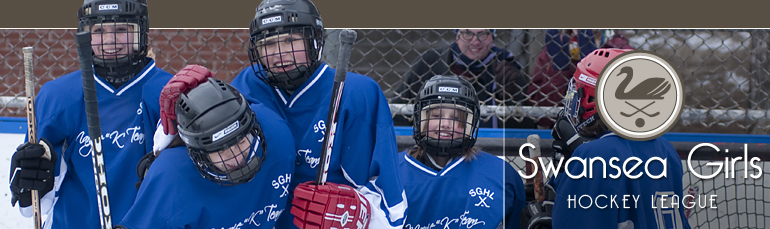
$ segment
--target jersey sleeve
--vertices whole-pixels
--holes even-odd
[[[179,147],[165,149],[153,164],[148,171],[142,185],[139,190],[134,203],[126,215],[119,223],[123,226],[130,229],[147,228],[179,228],[173,225],[188,225],[184,220],[194,221],[195,213],[190,212],[186,212],[189,208],[184,207],[185,201],[176,201],[187,198],[181,197],[170,197],[166,195],[184,195],[190,191],[180,190],[191,188],[181,184],[169,184],[169,180],[174,180],[182,176],[176,173],[182,170],[170,169],[179,165],[181,156],[177,156],[186,154],[184,146]],[[177,160],[168,160],[169,158]],[[185,179],[177,179],[182,181]]]
[[[152,152],[154,144],[154,137],[156,130],[162,130],[160,123],[160,106],[159,102],[160,94],[163,88],[173,76],[171,74],[159,69],[155,69],[154,72],[156,72],[152,79],[143,87],[142,98],[140,105],[140,109],[136,112],[142,112],[142,120],[144,133],[145,147],[145,152]]]
[[[520,227],[520,218],[521,212],[526,205],[526,195],[523,180],[515,170],[509,163],[505,162],[505,205],[506,221],[505,229],[515,229]]]
[[[35,100],[36,120],[38,139],[44,138],[51,143],[58,156],[54,172],[54,186],[52,190],[44,195],[40,200],[41,214],[45,217],[46,215],[50,216],[63,180],[66,174],[67,169],[66,162],[70,156],[65,154],[64,150],[64,146],[67,139],[71,134],[72,130],[77,123],[73,123],[73,121],[66,121],[65,117],[67,116],[65,107],[69,105],[55,100],[51,95],[56,92],[51,92],[55,88],[47,83],[41,89]],[[32,205],[24,208],[19,207],[20,213],[25,217],[32,217],[33,213]],[[44,219],[48,225],[52,222],[52,218],[48,217],[48,219]],[[29,136],[27,133],[25,139],[25,143]]]
[[[349,116],[344,122],[344,127],[341,134],[345,141],[342,148],[347,152],[342,153],[341,164],[346,179],[350,182],[369,200],[372,210],[370,221],[370,228],[403,228],[407,207],[406,196],[396,164],[397,146],[391,113],[384,95],[377,85],[372,81],[371,87],[361,87],[359,91],[366,92],[368,96],[359,96],[355,94],[359,98],[366,97],[367,102],[354,104],[373,104],[377,106],[368,106],[364,109],[360,108],[346,111],[350,113],[359,113]],[[368,174],[354,174],[354,171],[368,171]],[[370,151],[372,155],[368,159],[364,150]],[[370,120],[374,123],[366,123],[362,120]],[[369,161],[368,168],[366,164],[361,164],[365,161]],[[363,118],[359,116],[374,116]],[[352,96],[347,98],[356,100]]]

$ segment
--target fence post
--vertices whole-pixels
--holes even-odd
[[[751,98],[749,101],[751,109],[757,109],[766,110],[770,109],[770,60],[770,52],[768,43],[770,36],[767,30],[752,30],[751,35],[751,46],[752,50],[751,67],[751,78],[750,82],[751,86],[751,90],[750,94]],[[759,119],[751,129],[751,134],[770,134],[770,122],[766,119]]]

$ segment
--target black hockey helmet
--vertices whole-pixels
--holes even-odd
[[[100,49],[93,52],[94,63],[96,72],[111,83],[124,83],[144,68],[147,62],[149,22],[147,0],[86,0],[78,12],[78,31],[91,31],[94,43],[101,42],[101,46],[94,45],[91,49]]]
[[[206,83],[201,84],[187,93],[181,95],[176,104],[177,128],[180,136],[187,146],[190,156],[195,163],[200,173],[206,178],[223,185],[235,185],[250,181],[259,170],[265,158],[265,145],[263,133],[254,113],[245,99],[234,87],[220,80],[213,78],[208,78]],[[256,151],[261,148],[261,152]]]
[[[475,143],[477,136],[480,110],[478,97],[474,88],[467,80],[457,76],[446,76],[436,75],[426,82],[420,90],[414,106],[413,138],[420,147],[429,155],[443,157],[456,157],[471,149]]]
[[[256,75],[269,85],[278,87],[288,90],[295,90],[303,84],[314,72],[320,64],[324,43],[324,32],[321,16],[315,5],[310,0],[265,0],[257,7],[255,17],[250,24],[250,38],[249,57],[252,63],[252,68]],[[294,59],[282,60],[280,53],[294,56]],[[306,58],[296,57],[304,51]],[[304,44],[304,50],[300,47],[294,47]],[[279,46],[279,41],[285,44]]]

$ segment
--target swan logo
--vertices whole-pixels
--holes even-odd
[[[604,68],[596,85],[596,95],[598,112],[606,125],[616,134],[627,139],[641,141],[657,138],[672,128],[680,118],[684,102],[684,88],[679,76],[673,67],[661,56],[653,52],[637,50],[623,53],[612,59]]]

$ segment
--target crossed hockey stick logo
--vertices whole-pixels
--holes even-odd
[[[664,99],[664,95],[668,92],[671,87],[671,84],[663,78],[655,77],[648,78],[633,87],[630,91],[626,92],[626,89],[632,79],[634,74],[633,67],[629,66],[621,67],[620,73],[617,76],[625,75],[625,77],[615,92],[615,99],[626,100],[623,102],[637,110],[631,114],[621,111],[620,114],[625,117],[631,117],[640,112],[650,117],[657,117],[661,112],[656,112],[651,115],[643,110],[654,104],[655,101],[650,102],[641,108],[639,108],[628,102],[628,100],[660,100]],[[646,124],[643,118],[637,118],[635,122],[637,127],[642,127]]]
[[[684,90],[682,82],[673,67],[659,55],[648,51],[637,50],[623,53],[614,58],[604,67],[596,85],[596,103],[601,119],[612,132],[629,140],[644,141],[659,137],[674,126],[679,119],[684,103]]]
[[[490,206],[485,203],[485,202],[488,197],[486,197],[478,196],[480,200],[481,201],[473,206],[483,206],[487,208],[490,208]]]
[[[476,188],[471,188],[469,191],[469,195],[472,197],[477,197],[479,198],[479,202],[475,204],[473,206],[480,207],[490,208],[490,207],[486,202],[487,199],[494,200],[493,195],[494,197],[494,192],[490,190],[485,188],[478,187]]]

